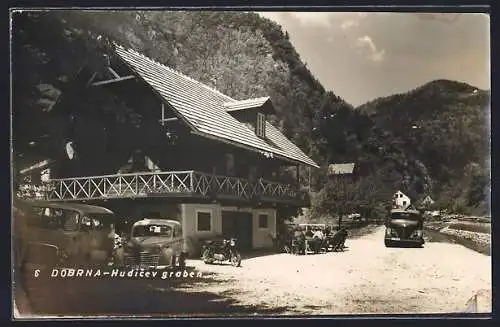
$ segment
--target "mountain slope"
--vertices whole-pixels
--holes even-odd
[[[467,84],[446,80],[435,80],[406,93],[377,99],[358,107],[357,111],[367,115],[374,123],[372,135],[377,136],[375,141],[394,147],[385,156],[398,153],[401,157],[410,158],[424,166],[432,183],[431,191],[439,198],[448,198],[461,199],[471,205],[477,204],[475,200],[467,201],[477,196],[470,194],[478,191],[470,188],[486,187],[484,179],[488,179],[489,133],[489,124],[488,117],[490,105],[490,91],[480,90]]]
[[[23,110],[38,115],[47,110],[54,103],[53,98],[47,99],[41,104],[40,83],[60,93],[70,76],[74,76],[78,68],[89,62],[99,64],[98,48],[108,40],[130,47],[193,78],[237,99],[265,96],[271,96],[278,112],[275,122],[303,149],[317,159],[314,141],[311,141],[311,134],[303,131],[312,131],[316,109],[322,100],[325,90],[304,65],[279,25],[255,14],[236,12],[171,12],[161,11],[139,12],[102,12],[63,11],[42,13],[18,14],[13,24],[20,27],[15,30],[14,56],[19,59],[14,67],[17,87],[21,92],[17,98],[22,104]],[[102,55],[105,47],[100,50]]]
[[[118,99],[88,99],[76,87],[87,73],[82,66],[98,71],[104,67],[109,40],[131,48],[237,99],[270,96],[277,110],[274,122],[280,129],[317,162],[325,166],[329,163],[356,162],[360,179],[374,187],[372,193],[387,194],[400,188],[415,199],[429,192],[435,197],[449,201],[458,199],[468,205],[476,205],[484,200],[484,188],[487,170],[483,159],[488,152],[485,114],[488,110],[489,94],[466,84],[440,80],[429,83],[407,93],[377,99],[355,109],[333,92],[326,91],[305,66],[280,26],[255,14],[239,12],[209,12],[123,11],[115,12],[51,11],[17,13],[13,20],[13,43],[14,147],[18,163],[23,159],[28,164],[37,158],[62,156],[63,145],[68,134],[73,133],[71,119],[66,111],[54,109],[65,99],[65,107],[82,116],[92,113],[87,121],[106,125],[109,120],[119,122],[113,136],[117,140],[130,139],[127,131],[145,119],[139,109],[129,108]],[[325,187],[327,178],[325,168],[312,173],[313,191],[319,191]],[[100,136],[83,128],[84,139],[88,139],[87,148],[94,150],[104,143],[97,140]],[[144,124],[141,128],[151,134],[156,133],[150,125]],[[303,170],[302,183],[307,184],[309,175]],[[107,110],[95,111],[96,104]]]

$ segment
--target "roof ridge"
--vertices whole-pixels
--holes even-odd
[[[167,66],[166,65],[155,60],[131,48],[126,48],[123,46],[119,44],[114,42],[114,46],[135,54],[140,56],[154,63],[159,65],[173,73],[174,73],[184,78],[200,85],[205,88],[222,96],[232,101],[237,101],[237,100],[221,92],[216,89],[209,86],[199,81],[198,81],[191,77],[186,75],[179,71]]]

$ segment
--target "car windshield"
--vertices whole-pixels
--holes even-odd
[[[394,212],[392,213],[391,214],[391,220],[399,219],[406,220],[412,220],[417,221],[422,219],[421,215],[415,213],[399,212]]]
[[[171,226],[166,225],[150,224],[146,224],[148,225],[139,225],[134,227],[132,233],[132,237],[156,236],[167,237],[171,237],[173,232],[173,230]]]

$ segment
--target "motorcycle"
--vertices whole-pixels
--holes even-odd
[[[214,241],[216,240],[209,240],[205,241],[202,245],[201,253],[202,253],[201,259],[207,264],[213,263],[217,261],[222,263],[224,261],[230,261],[231,265],[237,267],[241,266],[241,256],[237,248],[237,239],[233,238]]]
[[[347,238],[348,234],[346,230],[345,229],[341,229],[334,234],[327,237],[327,248],[332,250],[330,251],[335,252],[342,251],[346,248],[345,246],[345,242]]]

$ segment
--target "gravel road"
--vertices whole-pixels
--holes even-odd
[[[191,271],[203,272],[203,277],[195,279],[162,280],[158,279],[63,280],[44,283],[45,292],[32,293],[30,301],[34,311],[45,316],[51,314],[78,315],[146,315],[150,316],[209,315],[300,315],[442,313],[464,312],[469,299],[480,292],[479,311],[491,313],[491,257],[473,251],[457,244],[437,242],[427,242],[423,248],[385,248],[383,241],[384,227],[376,227],[374,232],[346,240],[346,252],[298,256],[287,254],[272,254],[245,258],[239,268],[228,265],[207,265],[199,260],[188,260],[187,264]]]
[[[384,227],[378,227],[375,232],[356,239],[348,240],[346,244],[349,248],[345,252],[300,256],[285,254],[279,254],[250,258],[243,261],[241,268],[218,265],[206,265],[198,260],[193,260],[188,263],[200,270],[206,270],[216,273],[215,278],[226,281],[219,283],[213,283],[206,287],[203,291],[222,293],[232,297],[243,305],[251,306],[284,308],[283,313],[296,314],[351,314],[388,313],[392,314],[407,313],[440,313],[463,312],[467,302],[474,294],[481,291],[489,297],[487,306],[479,309],[491,313],[491,257],[475,252],[457,244],[428,242],[423,248],[385,248],[383,241]]]

